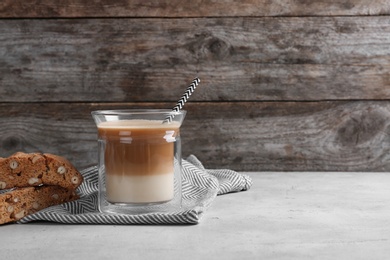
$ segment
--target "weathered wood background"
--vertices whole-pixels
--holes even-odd
[[[183,144],[183,155],[195,154],[208,168],[230,168],[236,170],[255,171],[390,171],[390,2],[386,0],[371,1],[355,0],[342,1],[304,0],[183,1],[173,0],[146,1],[142,0],[63,0],[3,0],[0,4],[0,156],[5,157],[17,151],[38,151],[55,153],[66,157],[80,169],[97,162],[96,128],[90,115],[91,110],[109,108],[171,108],[194,77],[199,76],[202,82],[186,106],[188,115],[182,128]]]

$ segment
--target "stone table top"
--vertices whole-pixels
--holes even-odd
[[[390,173],[358,172],[246,172],[253,180],[253,185],[249,191],[233,193],[217,197],[199,225],[170,225],[158,226],[136,225],[121,226],[117,225],[68,225],[44,222],[38,222],[26,224],[9,224],[0,226],[0,239],[1,259],[160,259],[324,259],[387,259],[390,255]]]

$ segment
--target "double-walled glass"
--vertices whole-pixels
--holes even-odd
[[[107,110],[93,111],[92,116],[98,128],[98,150],[99,156],[98,160],[99,174],[99,208],[101,212],[133,214],[160,211],[171,211],[181,207],[181,151],[180,128],[186,113],[185,111],[175,112],[168,110]],[[165,121],[170,116],[172,120]]]

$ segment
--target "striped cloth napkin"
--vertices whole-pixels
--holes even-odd
[[[97,167],[88,168],[81,172],[84,177],[84,181],[78,189],[78,192],[81,198],[79,200],[44,209],[36,213],[23,218],[17,223],[27,223],[33,221],[48,221],[61,223],[78,224],[195,224],[199,223],[202,217],[217,195],[246,190],[250,188],[252,181],[247,175],[241,174],[231,170],[213,170],[205,169],[202,164],[195,156],[192,155],[182,162],[183,171],[182,176],[182,207],[179,211],[171,212],[152,213],[133,215],[112,214],[102,213],[98,211],[98,178]]]

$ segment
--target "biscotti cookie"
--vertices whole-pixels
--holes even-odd
[[[19,219],[45,208],[56,205],[75,200],[79,198],[74,190],[68,190],[58,186],[43,186],[39,187],[28,187],[15,189],[0,195],[0,224],[18,221]]]
[[[31,153],[27,154],[27,153],[18,152],[7,158],[0,158],[0,189],[8,189],[16,187],[27,187],[45,185],[57,185],[69,190],[74,190],[82,183],[83,179],[81,174],[77,170],[69,161],[62,157],[51,154]]]

